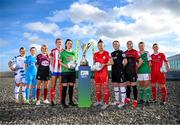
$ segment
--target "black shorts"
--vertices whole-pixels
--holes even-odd
[[[137,82],[137,73],[125,73],[125,81],[133,82]]]
[[[112,82],[123,83],[125,82],[125,79],[124,72],[120,70],[112,70],[111,74],[112,76]]]
[[[76,76],[75,72],[62,72],[62,78],[61,82],[64,83],[75,83],[76,77]]]
[[[50,78],[50,71],[48,70],[42,70],[38,69],[36,77],[37,80],[46,81],[48,81]]]

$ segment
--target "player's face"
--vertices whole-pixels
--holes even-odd
[[[61,48],[61,47],[63,43],[63,41],[61,40],[57,40],[56,44],[57,48]]]
[[[67,49],[71,49],[72,47],[72,41],[67,41],[66,45]]]
[[[120,46],[119,42],[113,42],[113,48],[116,50],[118,50]]]
[[[36,49],[34,48],[30,50],[31,54],[31,55],[35,55],[36,53]]]
[[[139,44],[139,49],[140,51],[144,51],[144,49],[145,45],[143,44]]]
[[[23,57],[25,54],[25,49],[21,49],[20,51],[20,55]]]
[[[158,52],[159,48],[158,45],[154,45],[153,48],[154,51],[157,52]]]
[[[99,51],[103,51],[104,49],[104,43],[99,43],[98,46]]]
[[[133,47],[133,46],[132,42],[127,42],[127,47],[128,49],[132,49]]]
[[[48,48],[46,47],[42,47],[42,49],[41,50],[43,54],[46,54],[48,50]]]

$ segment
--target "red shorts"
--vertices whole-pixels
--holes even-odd
[[[95,84],[102,84],[104,85],[108,84],[108,73],[106,76],[104,73],[104,75],[100,73],[96,73],[95,72],[94,77]]]
[[[152,85],[154,83],[165,84],[166,82],[166,77],[164,73],[158,72],[155,73],[151,72],[151,79]]]

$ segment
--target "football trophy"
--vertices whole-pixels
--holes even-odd
[[[86,54],[88,50],[92,45],[93,47],[93,42],[89,42],[86,44],[83,43],[81,46],[83,54],[82,52],[82,58],[80,62],[80,66],[78,68],[78,107],[90,107],[92,103],[91,100],[91,68],[88,64],[88,62],[86,58]],[[92,51],[94,51],[94,48],[92,48]]]

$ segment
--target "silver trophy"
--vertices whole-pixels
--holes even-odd
[[[93,43],[94,42],[88,42],[87,44],[83,43],[81,46],[83,53],[82,58],[80,62],[80,65],[83,66],[88,66],[88,62],[86,58],[86,54],[88,50]]]

